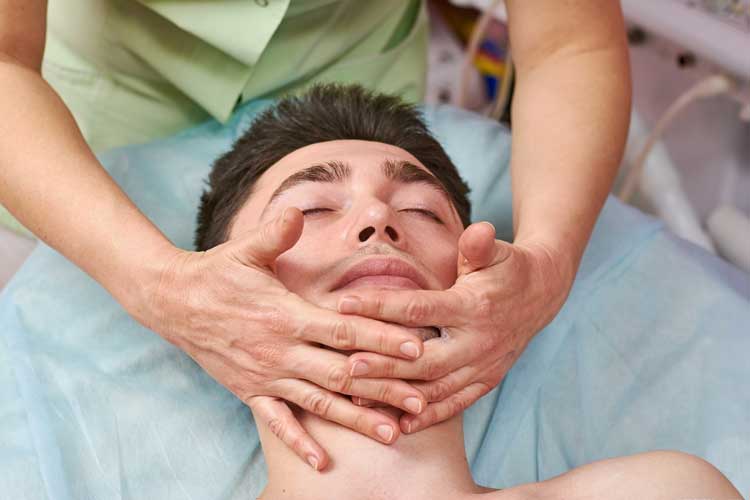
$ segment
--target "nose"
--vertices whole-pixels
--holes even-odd
[[[379,231],[373,226],[369,226],[359,231],[359,241],[364,243],[372,238]],[[397,231],[390,225],[386,225],[383,230],[386,236],[394,243],[398,241],[399,235]]]
[[[379,241],[391,244],[398,244],[402,238],[402,233],[391,208],[386,204],[378,200],[368,204],[362,210],[358,219],[355,231],[359,243],[371,243]]]

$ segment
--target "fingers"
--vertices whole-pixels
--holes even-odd
[[[363,378],[359,379],[351,377],[351,371],[347,361],[347,357],[339,353],[307,346],[302,346],[295,351],[295,357],[299,359],[295,364],[294,372],[297,377],[305,379],[331,391],[381,402],[408,412],[418,414],[428,403],[422,393],[403,380],[391,379]]]
[[[368,352],[358,352],[350,355],[348,360],[350,371],[355,377],[372,378],[387,378],[432,381],[440,378],[464,366],[468,365],[478,358],[482,353],[478,341],[467,335],[448,341],[437,339],[424,343],[425,351],[419,360],[409,361],[403,360]]]
[[[423,353],[423,341],[418,335],[400,326],[385,324],[371,319],[351,316],[343,316],[335,312],[316,307],[301,299],[296,299],[297,303],[294,318],[299,318],[293,328],[295,337],[305,341],[318,343],[341,351],[363,350],[401,358],[412,359],[418,358]]]
[[[424,395],[428,402],[437,402],[442,400],[457,392],[476,380],[479,374],[479,369],[471,364],[460,368],[436,380],[425,382],[415,381],[411,384],[420,391]]]
[[[373,409],[356,406],[348,399],[308,382],[296,379],[284,379],[276,382],[276,386],[282,394],[285,399],[296,404],[307,411],[327,420],[337,423],[380,442],[388,444],[395,442],[400,435],[399,424],[387,415]]]
[[[446,420],[462,412],[492,389],[488,384],[481,382],[477,382],[468,386],[454,394],[438,402],[430,403],[424,411],[419,415],[403,415],[400,420],[401,431],[408,434],[419,431],[432,425]]]
[[[387,406],[383,403],[380,403],[376,401],[368,399],[356,397],[357,396],[352,396],[352,401],[355,405],[360,406],[372,407],[376,407],[380,405]]]
[[[412,290],[404,291],[392,290],[345,295],[338,301],[338,311],[342,313],[359,315],[408,326],[456,326],[457,321],[465,315],[465,301],[460,293],[452,289],[442,291],[426,290]]]
[[[287,207],[279,217],[264,225],[260,229],[241,236],[228,244],[231,256],[246,266],[268,267],[281,254],[292,247],[298,240],[302,233],[304,222],[302,213],[294,207]]]
[[[295,417],[285,401],[273,397],[255,396],[248,400],[248,406],[253,410],[253,414],[256,419],[266,425],[271,432],[275,435],[299,457],[307,463],[315,470],[324,470],[328,463],[328,456],[324,449],[304,430]]]
[[[459,256],[458,269],[460,274],[465,274],[472,271],[486,267],[493,263],[497,250],[495,243],[495,228],[491,223],[483,221],[469,225],[461,235],[458,242]]]

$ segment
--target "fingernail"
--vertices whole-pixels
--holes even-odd
[[[405,342],[400,345],[400,351],[407,356],[416,359],[419,355],[419,350],[416,344],[412,342]]]
[[[391,426],[387,425],[379,425],[376,429],[376,433],[386,442],[390,442],[393,437],[394,432]]]
[[[412,421],[407,421],[406,423],[406,427],[405,432],[408,433],[406,434],[411,433],[412,427]]]
[[[350,371],[350,376],[355,377],[365,375],[369,371],[366,363],[362,361],[355,361]]]
[[[307,459],[308,462],[313,469],[317,471],[319,466],[319,462],[317,458],[313,455],[309,455]]]
[[[416,397],[409,397],[404,400],[403,404],[406,409],[410,412],[415,414],[419,414],[422,409],[422,404],[420,400]]]
[[[348,296],[343,298],[339,300],[338,308],[339,312],[344,313],[355,313],[359,312],[361,301],[355,297]]]
[[[481,223],[485,224],[492,228],[493,233],[496,233],[496,229],[494,225],[491,222],[487,221],[481,221]]]

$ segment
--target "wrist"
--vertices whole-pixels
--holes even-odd
[[[184,254],[190,253],[176,247],[165,239],[163,243],[159,243],[139,254],[132,259],[132,265],[126,266],[125,270],[113,292],[113,296],[134,319],[150,329],[154,329],[157,318],[161,317],[158,298],[165,278],[169,270],[175,267],[175,262]]]
[[[547,235],[520,235],[514,239],[514,245],[529,251],[541,261],[545,263],[545,272],[550,272],[557,278],[554,282],[564,298],[571,288],[576,276],[585,245],[579,245],[567,238],[558,239]]]

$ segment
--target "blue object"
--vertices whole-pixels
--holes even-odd
[[[494,488],[541,480],[594,460],[656,449],[676,449],[700,455],[716,465],[744,493],[750,491],[750,322],[750,277],[667,232],[661,224],[610,198],[601,215],[569,299],[558,317],[535,337],[502,384],[467,411],[465,419],[467,453],[477,482]],[[0,296],[0,497],[18,499],[253,499],[265,484],[267,472],[250,412],[183,353],[131,319],[100,286],[56,252],[41,244]],[[227,126],[211,122],[159,142],[113,150],[100,159],[131,198],[178,246],[190,248],[198,199],[212,160],[227,149],[267,101],[246,104]],[[451,107],[426,108],[426,117],[473,190],[474,218],[492,221],[502,238],[512,238],[508,130],[496,123]]]

